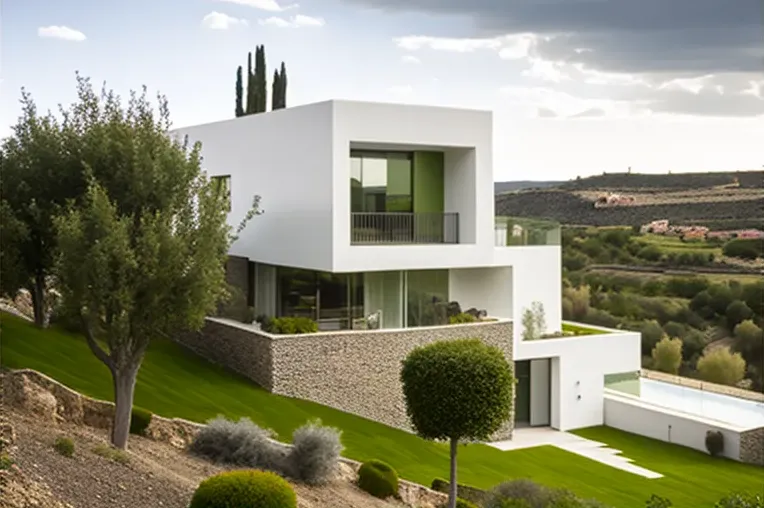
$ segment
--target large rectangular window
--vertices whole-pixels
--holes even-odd
[[[412,187],[412,154],[403,152],[373,152],[351,151],[351,177],[350,181],[351,203],[351,213],[375,213],[398,212],[409,213],[413,212]]]
[[[407,320],[407,327],[448,325],[447,308],[448,303],[449,275],[448,270],[418,270],[406,272]]]

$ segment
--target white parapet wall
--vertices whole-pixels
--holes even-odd
[[[590,335],[533,340],[515,340],[515,361],[550,358],[551,426],[563,431],[605,424],[604,411],[605,375],[639,371],[641,361],[640,350],[640,333],[620,330],[612,330],[583,324],[589,329],[600,329],[604,332],[600,335]]]
[[[734,460],[741,460],[741,434],[750,429],[734,426],[721,422],[651,404],[635,396],[605,388],[604,404],[605,414],[605,425],[628,432],[706,452],[705,438],[708,431],[720,431],[724,437],[724,456]]]

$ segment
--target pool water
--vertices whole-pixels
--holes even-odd
[[[742,427],[764,427],[764,403],[715,393],[644,378],[640,378],[639,383],[639,397],[645,402],[670,409]],[[633,392],[632,388],[622,391]],[[614,390],[620,387],[613,386]]]

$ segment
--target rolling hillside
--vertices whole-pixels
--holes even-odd
[[[496,214],[501,215],[550,218],[566,224],[603,226],[614,225],[637,225],[654,220],[667,218],[676,223],[693,223],[713,221],[717,228],[723,228],[725,223],[733,227],[761,227],[764,223],[764,171],[743,172],[653,175],[624,173],[599,175],[583,179],[561,183],[551,187],[528,189],[496,195]],[[634,198],[633,205],[604,208],[595,208],[594,203],[598,197],[611,193],[626,195]]]

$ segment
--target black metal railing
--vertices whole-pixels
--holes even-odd
[[[362,212],[351,214],[351,244],[459,244],[459,220],[458,213],[427,212],[409,213],[392,212],[386,213]]]

